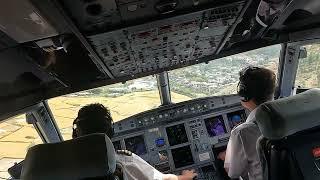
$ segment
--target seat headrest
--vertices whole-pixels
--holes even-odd
[[[297,95],[292,96],[287,98],[284,98],[269,102],[267,102],[259,106],[256,111],[256,120],[259,127],[261,131],[263,136],[269,139],[281,139],[296,133],[302,131],[316,127],[320,125],[320,89],[312,89]]]
[[[76,180],[93,177],[104,177],[114,172],[116,167],[115,150],[111,141],[105,134],[93,134],[91,135],[85,136],[62,142],[57,143],[36,145],[36,146],[30,148],[27,153],[22,172],[22,179],[25,180]]]

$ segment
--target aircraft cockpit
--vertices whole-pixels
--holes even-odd
[[[72,139],[73,123],[80,108],[90,103],[101,103],[109,109],[113,118],[113,127],[114,135],[111,140],[115,150],[128,150],[136,154],[160,172],[178,174],[187,169],[196,169],[198,180],[229,180],[219,155],[226,149],[232,129],[245,122],[250,112],[241,105],[241,100],[237,93],[240,70],[248,66],[258,66],[270,69],[277,74],[277,85],[275,99],[290,97],[320,86],[320,28],[320,3],[316,0],[215,0],[156,0],[152,1],[140,0],[42,0],[13,0],[2,3],[0,7],[0,173],[0,179],[20,179],[27,151],[37,144],[57,143]]]

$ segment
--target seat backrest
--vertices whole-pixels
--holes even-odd
[[[114,172],[116,167],[115,152],[112,142],[105,134],[94,134],[58,143],[46,144],[37,145],[29,149],[25,159],[24,165],[21,176],[23,180],[74,180],[87,179],[111,176]]]
[[[307,180],[320,179],[320,96],[320,89],[313,89],[294,96],[265,103],[259,106],[256,112],[256,117],[257,123],[262,133],[262,137],[258,141],[257,147],[262,164],[264,173],[264,179],[273,180],[287,179],[294,180],[306,179]]]

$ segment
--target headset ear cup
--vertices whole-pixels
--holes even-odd
[[[237,92],[238,90],[238,95],[244,98],[244,100],[248,100],[249,99],[247,90],[245,85],[241,82],[240,81],[237,88],[238,88]]]
[[[72,138],[76,138],[76,134],[74,129],[72,133]]]

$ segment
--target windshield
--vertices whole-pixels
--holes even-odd
[[[123,119],[138,113],[152,109],[160,106],[160,100],[159,93],[157,87],[156,78],[153,76],[146,77],[134,80],[128,81],[125,83],[120,83],[89,90],[67,95],[55,98],[48,100],[48,103],[60,130],[65,140],[66,139],[71,139],[72,130],[72,126],[73,120],[77,117],[77,113],[80,108],[88,104],[95,103],[100,103],[109,108],[115,123],[116,122]],[[183,96],[177,95],[173,95],[179,99],[183,99]]]
[[[236,88],[239,78],[239,72],[241,69],[250,65],[265,67],[277,72],[278,69],[279,57],[281,46],[279,45],[274,45],[272,46],[266,47],[243,53],[219,59],[211,61],[207,65],[205,63],[174,70],[169,72],[170,83],[170,87],[171,93],[183,95],[187,99],[199,98],[201,97],[223,95],[236,94]],[[185,100],[183,99],[178,99],[172,96],[172,101],[176,103]]]
[[[145,111],[156,108],[160,106],[160,98],[157,86],[156,78],[153,76],[146,77],[121,83],[98,88],[50,99],[48,102],[57,123],[65,140],[70,139],[72,132],[72,122],[77,117],[77,113],[80,108],[91,103],[100,103],[108,107],[115,122]],[[249,65],[256,65],[266,67],[271,69],[277,72],[279,54],[281,46],[276,45],[236,55],[212,61],[210,64],[201,64],[175,70],[169,72],[171,96],[174,103],[180,102],[206,96],[236,94],[236,87],[238,80],[238,72],[243,68]]]

